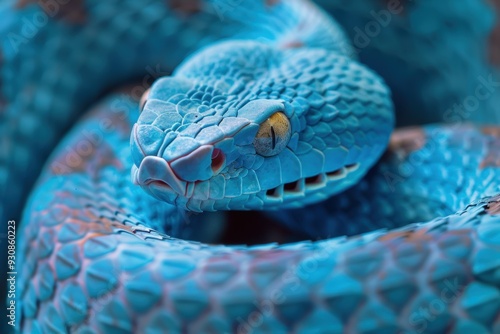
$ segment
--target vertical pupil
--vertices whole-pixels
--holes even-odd
[[[275,132],[273,126],[271,126],[272,143],[272,147],[273,151],[275,149],[276,141],[276,137]]]

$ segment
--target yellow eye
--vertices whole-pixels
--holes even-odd
[[[254,140],[254,144],[257,154],[267,157],[279,154],[287,145],[291,136],[291,128],[289,120],[283,112],[276,112],[261,124]]]
[[[139,110],[141,113],[143,109],[149,95],[150,91],[150,89],[147,89],[141,97],[139,104]]]

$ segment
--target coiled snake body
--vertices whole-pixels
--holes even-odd
[[[340,27],[312,4],[304,1],[173,1],[79,1],[57,10],[21,2],[18,9],[5,8],[8,43],[3,48],[2,82],[6,128],[9,181],[30,183],[47,154],[78,113],[111,88],[146,74],[140,81],[106,97],[70,130],[49,158],[25,208],[20,234],[17,329],[27,333],[230,333],[301,333],[500,332],[500,168],[500,130],[464,124],[397,130],[389,141],[394,121],[390,91],[378,76],[352,58],[353,49]],[[221,216],[212,219],[189,212],[270,209],[267,215],[312,238],[365,233],[355,237],[339,237],[313,242],[243,246],[212,245],[170,237],[197,238],[218,228]],[[186,58],[172,76],[161,78],[145,93],[164,67],[173,68]],[[35,30],[29,39],[21,33],[31,21]],[[12,40],[12,30],[26,39]]]

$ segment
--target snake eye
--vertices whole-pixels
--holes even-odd
[[[279,154],[287,145],[291,136],[291,128],[289,119],[281,112],[276,112],[261,124],[253,143],[256,150],[257,154],[267,157],[273,156]]]
[[[150,92],[150,89],[147,89],[143,94],[141,97],[139,104],[139,110],[141,113],[144,107]]]

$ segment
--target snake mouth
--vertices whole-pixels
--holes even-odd
[[[162,180],[150,180],[144,184],[144,186],[152,188],[157,188],[170,192],[177,194],[176,193],[174,190],[169,184]]]
[[[359,169],[360,163],[355,163],[346,165],[343,167],[330,172],[325,172],[309,177],[299,179],[293,182],[282,184],[274,188],[267,190],[266,195],[267,199],[281,199],[285,197],[301,195],[300,196],[309,191],[312,191],[325,186],[329,183],[344,179],[349,174]]]

